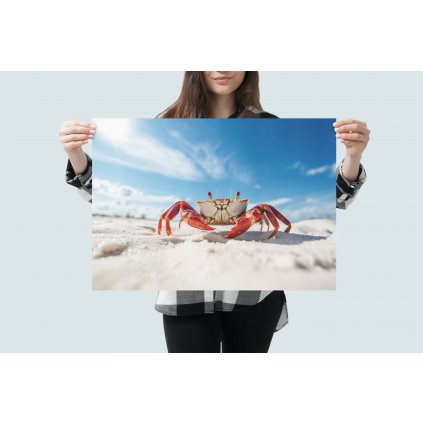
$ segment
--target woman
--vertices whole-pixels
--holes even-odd
[[[160,291],[155,306],[158,311],[163,313],[164,331],[169,352],[220,352],[222,345],[222,352],[267,352],[274,333],[285,325],[288,320],[285,295],[283,291]],[[259,72],[249,71],[196,71],[185,73],[181,94],[175,102],[157,117],[164,118],[277,118],[277,116],[264,111],[259,101]],[[368,144],[370,131],[365,122],[349,119],[335,122],[334,129],[336,136],[346,147],[346,155],[337,168],[336,186],[337,208],[345,209],[351,204],[366,178],[364,169],[360,162],[362,154]],[[70,185],[77,187],[84,198],[91,203],[91,175],[92,165],[91,158],[82,150],[82,146],[95,137],[95,125],[86,122],[71,121],[63,123],[59,131],[60,139],[68,156],[66,175],[66,182]]]

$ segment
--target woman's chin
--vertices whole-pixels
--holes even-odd
[[[235,89],[234,87],[230,86],[214,85],[216,86],[213,86],[212,92],[217,95],[227,95],[232,93]]]

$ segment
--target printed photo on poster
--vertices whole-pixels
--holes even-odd
[[[336,144],[332,124],[336,119],[100,119],[92,119],[97,125],[96,138],[93,142],[92,254],[93,274],[93,289],[98,290],[265,290],[332,290],[336,288],[336,220],[335,169]]]

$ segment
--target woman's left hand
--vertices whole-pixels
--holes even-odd
[[[369,139],[370,129],[368,128],[366,123],[358,120],[348,119],[343,120],[339,120],[334,123],[334,129],[336,133],[336,137],[346,146],[346,155],[352,158],[359,158],[367,146]]]

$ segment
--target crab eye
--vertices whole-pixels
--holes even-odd
[[[236,192],[236,200],[238,200],[240,196],[240,192]]]
[[[212,196],[211,192],[208,192],[208,197],[211,201],[212,198]]]

